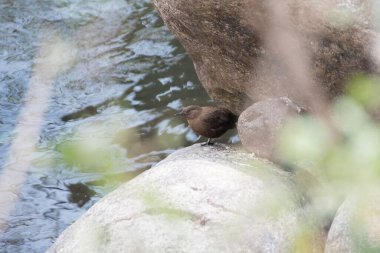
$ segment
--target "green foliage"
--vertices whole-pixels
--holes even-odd
[[[281,156],[286,160],[294,165],[303,164],[302,161],[307,161],[328,180],[341,183],[346,183],[350,188],[371,182],[375,183],[379,181],[380,159],[380,129],[377,123],[372,121],[362,106],[355,100],[348,97],[344,97],[337,100],[332,109],[332,120],[336,128],[337,132],[333,131],[320,121],[310,116],[305,117],[301,117],[291,120],[283,130],[279,140],[279,148]]]
[[[380,78],[376,76],[367,76],[359,75],[352,79],[348,86],[348,94],[361,105],[368,109],[377,109],[380,105]]]
[[[115,116],[114,118],[110,118],[106,121],[95,122],[81,125],[75,129],[73,134],[66,136],[63,141],[56,145],[55,149],[60,155],[64,163],[65,163],[70,167],[75,167],[83,172],[105,172],[116,171],[125,166],[127,161],[126,154],[126,150],[119,145],[115,144],[114,141],[116,135],[123,127],[123,122],[120,116]],[[130,130],[129,134],[134,135],[135,131]]]
[[[303,171],[311,174],[318,182],[317,184],[310,184],[306,186],[306,190],[317,219],[321,222],[327,217],[333,218],[336,211],[346,197],[352,195],[367,201],[373,192],[378,192],[378,186],[380,182],[380,126],[371,116],[380,110],[380,79],[376,77],[356,76],[347,86],[347,95],[342,96],[332,103],[329,118],[322,121],[319,117],[308,116],[298,117],[290,120],[281,133],[278,140],[278,153],[284,162],[293,166],[296,174]],[[361,203],[354,215],[355,219],[351,229],[352,239],[356,247],[363,252],[378,252],[377,248],[363,240],[363,235],[370,230],[371,224],[365,223],[370,207]],[[297,243],[299,248],[307,248],[308,243],[303,243],[309,239],[301,239],[312,232],[306,229],[306,233],[301,233],[301,238]]]
[[[125,159],[125,151],[119,147],[115,145],[102,145],[102,143],[84,143],[80,141],[66,141],[57,146],[58,153],[60,152],[65,163],[71,167],[76,167],[85,172],[96,171],[108,171],[120,167]]]

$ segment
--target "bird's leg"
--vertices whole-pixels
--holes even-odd
[[[210,141],[213,139],[209,138],[207,142],[201,144],[201,146],[205,146],[209,145],[210,146],[214,145],[214,142]]]

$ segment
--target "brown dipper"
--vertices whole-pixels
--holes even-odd
[[[197,133],[205,137],[209,138],[207,142],[201,145],[214,145],[211,141],[212,138],[217,138],[223,135],[227,130],[232,129],[236,126],[237,116],[227,109],[219,107],[214,107],[206,106],[208,107],[203,107],[192,105],[183,108],[177,115],[184,115],[186,118],[190,127]]]

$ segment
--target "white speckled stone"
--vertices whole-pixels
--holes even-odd
[[[291,174],[282,170],[263,160],[259,160],[252,155],[231,147],[218,144],[212,147],[202,147],[198,144],[177,151],[151,169],[125,184],[99,201],[83,216],[71,226],[65,230],[48,252],[75,253],[101,252],[160,253],[170,253],[189,252],[200,253],[271,252],[275,253],[292,252],[295,230],[298,222],[311,219],[301,205],[303,197],[297,193]],[[315,252],[322,250],[316,246]],[[279,208],[275,213],[273,207]]]
[[[380,195],[378,189],[376,189],[374,194],[369,194],[365,198],[361,197],[350,196],[341,206],[337,212],[328,234],[325,251],[327,253],[343,253],[380,252]]]

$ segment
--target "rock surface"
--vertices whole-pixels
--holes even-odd
[[[350,253],[373,252],[380,252],[380,194],[369,194],[364,198],[350,197],[343,203],[339,209],[331,226],[326,244],[325,253]]]
[[[283,97],[284,98],[270,99],[258,102],[249,107],[240,115],[237,126],[240,139],[245,148],[260,157],[271,159],[275,159],[275,151],[277,136],[278,132],[290,117],[294,116],[302,112],[300,107],[299,107],[287,98]]]
[[[229,252],[294,252],[298,224],[313,220],[302,205],[303,199],[297,191],[291,174],[275,167],[271,163],[256,158],[252,155],[228,146],[218,145],[211,147],[202,147],[198,144],[177,151],[148,171],[120,187],[95,204],[89,211],[63,233],[47,253],[58,252],[66,253],[81,252],[146,252],[165,253],[192,252],[196,253]],[[315,243],[308,252],[321,252],[321,244]]]
[[[209,95],[237,114],[253,103],[268,98],[287,96],[298,104],[305,108],[309,108],[310,99],[299,89],[301,84],[295,85],[296,74],[289,73],[288,69],[292,62],[282,59],[287,49],[282,54],[277,51],[278,47],[275,43],[272,48],[267,47],[267,41],[276,43],[282,39],[265,38],[269,29],[268,25],[282,26],[281,22],[273,25],[268,3],[274,1],[250,0],[222,1],[208,0],[153,0],[161,16],[167,25],[178,38],[193,60],[198,76]],[[339,0],[286,0],[285,3],[289,9],[290,23],[310,59],[310,76],[315,86],[332,99],[343,92],[345,80],[355,73],[372,73],[378,71],[371,55],[372,40],[377,36],[370,29],[369,1]],[[301,51],[296,46],[293,51]]]

